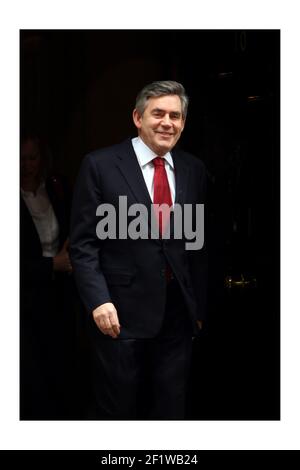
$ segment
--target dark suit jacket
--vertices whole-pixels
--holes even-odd
[[[71,238],[70,251],[75,277],[79,291],[86,309],[90,313],[101,304],[111,302],[116,306],[121,326],[120,338],[151,338],[158,333],[163,320],[166,296],[166,282],[165,271],[167,262],[170,266],[181,288],[187,307],[187,313],[193,323],[195,332],[197,331],[196,320],[205,318],[206,302],[206,254],[204,249],[197,251],[185,251],[185,240],[129,239],[114,239],[98,240],[96,233],[96,226],[100,219],[96,215],[96,209],[102,203],[110,203],[116,208],[117,220],[119,215],[118,204],[120,195],[127,196],[129,205],[142,202],[150,210],[151,200],[130,139],[123,143],[91,153],[84,159],[74,193],[71,221]],[[174,161],[176,185],[176,202],[180,204],[189,203],[204,203],[206,174],[204,164],[193,156],[180,150],[173,149],[172,156]]]

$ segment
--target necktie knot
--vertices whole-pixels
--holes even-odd
[[[157,157],[152,160],[152,161],[154,165],[155,168],[162,167],[166,166],[164,164],[164,158],[160,157]]]

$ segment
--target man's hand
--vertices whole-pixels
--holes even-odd
[[[117,338],[120,333],[120,326],[118,317],[116,309],[112,303],[105,303],[96,308],[92,313],[95,322],[98,327],[103,334],[109,335],[113,338]]]
[[[200,331],[201,330],[203,329],[203,324],[202,320],[197,320],[197,324]]]
[[[69,274],[72,270],[72,268],[68,250],[69,244],[69,239],[67,239],[59,253],[53,258],[53,271],[69,272]]]

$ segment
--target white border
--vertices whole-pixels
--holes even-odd
[[[24,2],[13,1],[2,3],[0,7],[1,29],[1,78],[0,89],[2,170],[1,175],[1,282],[0,375],[1,379],[0,420],[0,446],[4,449],[223,449],[299,449],[300,396],[299,377],[299,320],[300,316],[299,299],[299,211],[297,206],[299,181],[299,120],[297,114],[299,107],[299,16],[294,3],[256,0],[247,3],[238,1],[182,2],[177,0],[165,2],[152,0],[145,11],[142,1],[70,1],[54,0],[46,2],[28,0]],[[264,28],[281,29],[282,57],[281,73],[282,85],[282,289],[282,421],[275,422],[103,422],[18,422],[18,415],[18,224],[16,215],[18,210],[18,156],[19,72],[19,28],[108,29],[155,28],[168,29],[248,29]]]

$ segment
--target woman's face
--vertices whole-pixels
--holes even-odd
[[[21,177],[26,178],[35,178],[39,175],[41,164],[41,159],[39,147],[38,142],[32,139],[28,139],[28,140],[24,142],[21,146]]]

